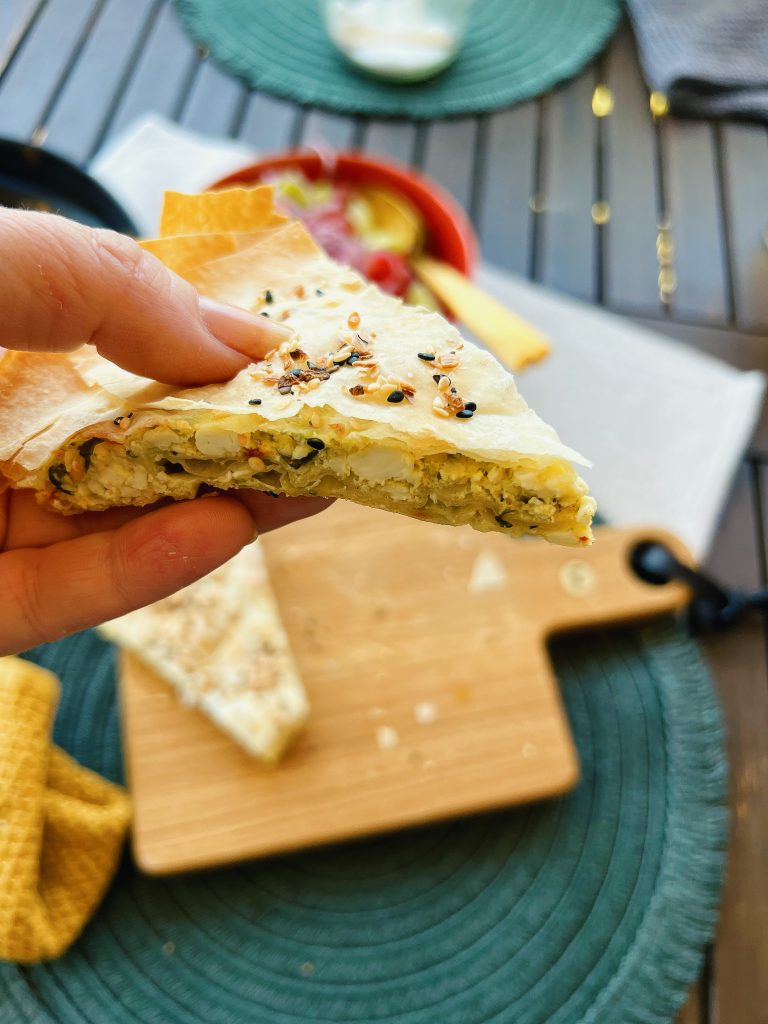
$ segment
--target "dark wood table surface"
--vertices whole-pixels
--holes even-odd
[[[336,147],[356,146],[411,162],[441,181],[467,208],[479,234],[485,258],[509,270],[642,321],[685,344],[710,352],[740,367],[768,369],[768,134],[764,126],[653,119],[630,31],[625,24],[605,54],[562,90],[494,115],[420,124],[344,118],[254,93],[216,67],[188,38],[168,0],[0,0],[0,134],[44,145],[85,165],[108,138],[145,112],[154,110],[196,130],[242,138],[263,152],[321,140]],[[704,641],[726,714],[731,771],[732,826],[727,884],[717,937],[678,1024],[766,1024],[768,1017],[768,638],[765,622],[752,621]],[[750,588],[768,581],[767,523],[768,420],[764,417],[738,476],[708,564],[726,582]],[[615,106],[609,117],[595,117],[592,98],[599,85],[611,89]]]

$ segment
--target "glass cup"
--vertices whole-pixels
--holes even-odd
[[[357,68],[374,77],[398,82],[417,82],[432,77],[445,69],[455,60],[466,32],[469,11],[473,0],[321,0],[321,7],[327,32],[338,50]]]

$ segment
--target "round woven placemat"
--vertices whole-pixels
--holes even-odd
[[[584,779],[574,793],[556,801],[205,874],[162,880],[141,877],[127,859],[104,904],[76,946],[60,961],[25,969],[0,964],[0,1023],[5,1024],[199,1024],[296,1024],[388,1021],[400,1024],[660,1024],[671,1020],[700,964],[703,946],[712,932],[722,877],[726,828],[725,773],[720,717],[712,686],[695,648],[672,626],[561,642],[553,651],[581,758]],[[91,632],[30,653],[63,676],[64,694],[55,739],[83,762],[114,780],[122,776],[112,650]]]
[[[251,87],[303,103],[350,113],[428,119],[482,112],[506,106],[542,93],[581,70],[603,47],[619,23],[621,0],[478,0],[473,9],[467,38],[455,64],[441,76],[419,85],[396,85],[372,80],[352,70],[329,41],[323,27],[318,0],[174,0],[192,35],[222,67],[244,79]]]

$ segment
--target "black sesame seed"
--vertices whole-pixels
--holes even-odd
[[[318,287],[315,291],[316,295],[321,297],[325,294],[323,290],[319,288]]]
[[[511,528],[514,524],[506,521],[503,517],[506,513],[503,513],[494,517],[497,523],[504,528]]]
[[[465,403],[465,410],[472,412],[477,411],[477,406],[475,402],[470,401]]]
[[[292,375],[297,378],[301,376],[301,375],[304,371],[298,368],[291,371]]]
[[[441,374],[433,374],[433,379],[435,383],[439,383],[440,380],[443,375]]]
[[[269,313],[266,311],[262,311],[260,314],[261,316],[269,318]]]
[[[278,388],[279,393],[283,395],[288,395],[292,393],[291,385],[287,386],[283,386]]]
[[[387,400],[390,403],[396,404],[401,402],[404,400],[405,396],[404,392],[400,390],[394,390],[388,395]]]
[[[359,361],[360,357],[359,353],[353,352],[346,361],[346,365],[352,365],[358,361]]]
[[[262,399],[259,398],[249,399],[248,404],[253,406],[257,406],[262,404]]]
[[[274,299],[273,298],[272,292],[270,290],[266,290],[265,295],[265,302],[269,304],[273,303]]]
[[[417,354],[419,359],[426,361],[434,361],[436,357],[434,354],[428,353],[423,353],[421,352]]]
[[[306,442],[308,446],[319,451],[325,448],[325,443],[321,439],[317,438],[309,438]]]
[[[456,413],[456,418],[467,419],[472,418],[473,414],[473,411],[465,408],[465,409]]]

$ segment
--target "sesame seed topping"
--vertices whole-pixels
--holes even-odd
[[[387,402],[395,404],[402,402],[406,396],[402,390],[396,389],[389,394],[387,398]]]
[[[317,438],[309,438],[306,443],[310,447],[319,451],[325,448],[325,443],[321,439]]]
[[[439,384],[440,380],[441,380],[442,374],[437,373],[432,375],[432,378],[434,382]]]
[[[456,413],[456,418],[467,419],[472,418],[473,414],[473,411],[465,408]]]
[[[331,357],[334,364],[339,365],[346,364],[353,354],[352,350],[349,345],[344,345],[335,353]]]
[[[434,353],[419,352],[417,355],[419,359],[426,361],[434,361],[436,357]]]
[[[260,315],[264,317],[270,318],[269,317],[269,313],[266,311],[261,311]]]
[[[316,296],[320,297],[324,296],[325,292],[321,289],[316,287],[315,292]]]
[[[471,401],[470,402],[466,402],[464,408],[469,411],[473,412],[477,410],[477,404]]]
[[[443,369],[451,369],[459,365],[459,357],[454,353],[450,353],[450,354],[439,357],[435,363]]]
[[[267,304],[271,304],[274,300],[272,292],[270,290],[266,290],[265,294],[264,299]]]
[[[257,406],[262,404],[262,399],[259,398],[249,399],[248,404],[253,406]]]

